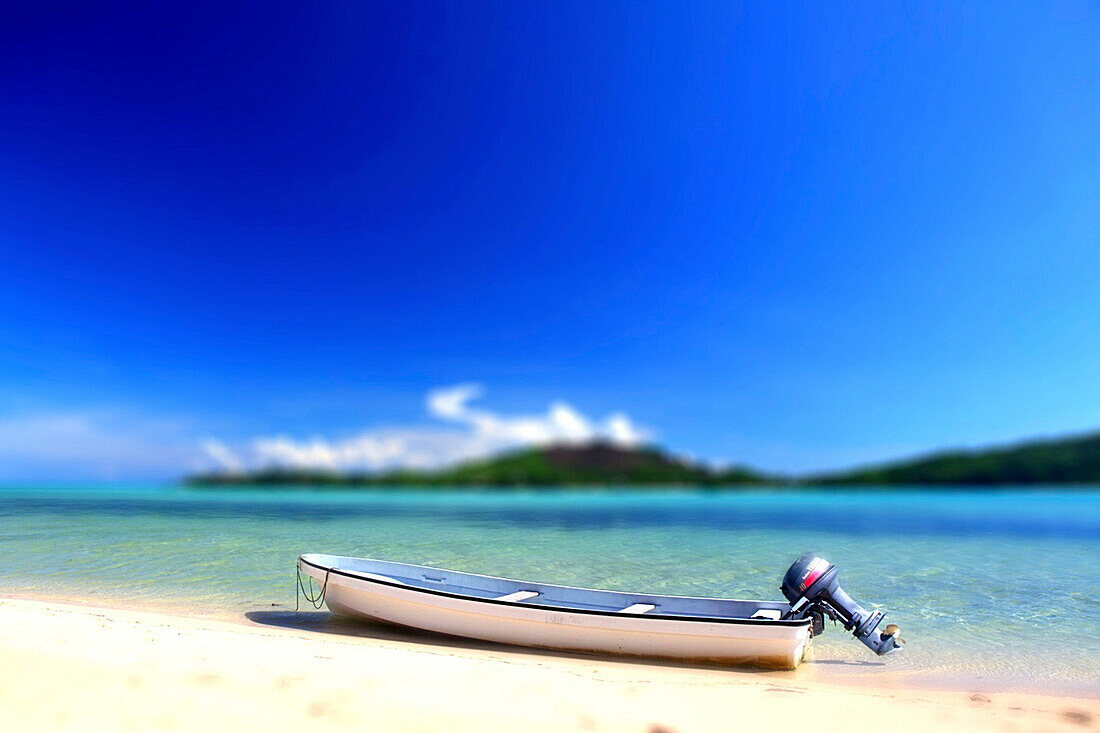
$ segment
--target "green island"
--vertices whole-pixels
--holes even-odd
[[[1100,432],[1053,439],[1030,440],[1006,446],[972,450],[956,450],[942,451],[908,460],[887,463],[850,471],[811,477],[812,482],[821,484],[960,485],[1027,485],[1100,484]]]
[[[963,486],[1100,484],[1100,432],[1081,436],[1031,441],[989,449],[943,451],[915,458],[845,471],[798,476],[771,474],[746,467],[715,468],[673,455],[655,446],[625,448],[599,442],[583,445],[562,445],[525,449],[434,471],[403,470],[372,473],[349,473],[276,467],[246,472],[214,472],[189,476],[184,481],[191,486],[374,486],[378,487],[441,486],[498,487],[611,486],[687,486],[692,487],[909,485]]]
[[[774,483],[775,479],[745,468],[715,470],[672,455],[656,447],[624,448],[600,442],[576,446],[560,445],[516,451],[435,471],[394,471],[374,473],[349,473],[271,468],[253,472],[225,472],[196,475],[188,478],[187,483],[201,486],[250,484],[261,485],[376,486],[577,486],[610,485],[665,486],[672,485],[717,486]]]

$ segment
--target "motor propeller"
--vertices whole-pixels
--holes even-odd
[[[808,616],[815,619],[815,634],[819,625],[816,621],[825,614],[840,623],[864,644],[878,655],[883,655],[901,648],[902,640],[899,635],[900,629],[896,624],[888,624],[880,633],[877,628],[886,615],[881,611],[868,611],[855,602],[838,584],[836,565],[812,552],[803,554],[790,566],[783,579],[781,590],[791,605],[784,617],[789,618],[804,618]]]

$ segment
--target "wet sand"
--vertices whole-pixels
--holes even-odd
[[[667,665],[513,649],[381,627],[361,627],[330,621],[326,614],[259,610],[237,620],[49,601],[0,599],[0,730],[136,730],[311,729],[317,725],[378,730],[499,730],[680,731],[788,729],[804,721],[813,729],[919,731],[944,730],[1100,730],[1100,699],[1036,693],[920,689],[861,678],[858,683],[839,684],[783,673]]]

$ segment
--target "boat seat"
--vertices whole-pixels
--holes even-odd
[[[644,614],[656,608],[656,605],[643,603],[635,603],[618,611],[618,613],[633,614]]]
[[[374,573],[366,572],[368,573],[361,573],[361,576],[368,579],[399,585],[407,585],[406,583],[391,577]]]
[[[759,609],[752,614],[751,618],[757,619],[780,620],[782,616],[782,612],[775,609]]]
[[[532,598],[537,597],[540,593],[530,590],[521,590],[495,598],[494,600],[509,602],[520,602]]]

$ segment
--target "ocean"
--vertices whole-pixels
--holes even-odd
[[[781,599],[778,586],[786,567],[804,550],[819,551],[839,566],[841,585],[864,607],[885,609],[908,643],[904,653],[879,660],[839,627],[828,626],[799,674],[835,676],[887,675],[917,684],[958,682],[990,689],[1027,689],[1100,694],[1100,612],[1096,578],[1100,561],[1100,492],[1089,489],[1016,490],[1009,488],[956,491],[905,489],[740,490],[720,491],[610,489],[537,491],[244,489],[167,487],[9,487],[0,490],[0,595],[67,598],[235,615],[295,608],[295,558],[305,551],[373,557],[546,582],[655,593]]]

